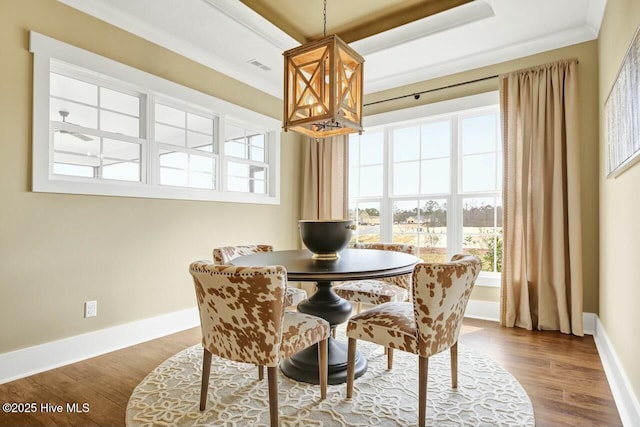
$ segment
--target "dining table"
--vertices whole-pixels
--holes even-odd
[[[419,257],[399,252],[370,249],[354,249],[348,248],[339,252],[338,259],[329,261],[312,259],[313,254],[307,249],[273,251],[253,254],[234,258],[230,263],[236,266],[245,266],[262,267],[272,265],[283,265],[287,271],[287,280],[291,282],[316,282],[316,291],[308,298],[297,305],[297,311],[320,317],[328,321],[332,329],[348,320],[353,310],[350,302],[338,296],[332,289],[332,282],[351,280],[378,279],[412,273],[415,264],[421,261]],[[314,384],[318,384],[318,346],[314,345],[281,362],[280,369],[287,376],[296,380]],[[328,384],[338,384],[346,382],[347,368],[347,342],[335,339],[330,334],[328,345]],[[367,369],[367,360],[358,350],[355,361],[355,378],[363,375]]]

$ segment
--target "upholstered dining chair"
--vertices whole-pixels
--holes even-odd
[[[221,247],[213,249],[213,258],[215,263],[219,265],[224,265],[229,264],[232,259],[242,256],[265,252],[273,252],[273,246],[260,244],[258,245],[251,245],[229,246]],[[290,287],[286,288],[285,302],[287,307],[292,306],[296,306],[308,297],[306,291],[302,289]]]
[[[340,282],[336,282],[333,287],[334,292],[341,297],[351,302],[356,303],[356,314],[361,312],[362,303],[376,305],[388,302],[401,301],[406,301],[410,295],[411,289],[411,273],[399,276],[379,279],[363,280],[356,280]],[[401,252],[413,255],[418,255],[418,250],[417,246],[405,244],[375,243],[355,243],[353,248],[358,249],[374,249]]]
[[[450,263],[422,263],[415,265],[413,275],[413,302],[392,302],[381,304],[354,316],[348,322],[346,332],[348,339],[347,386],[347,398],[353,397],[356,346],[358,340],[370,341],[385,346],[388,350],[388,369],[392,368],[393,348],[418,355],[419,359],[418,388],[418,427],[424,427],[426,418],[428,363],[429,357],[450,348],[452,388],[457,388],[457,375],[458,337],[468,300],[481,268],[480,258],[470,255],[454,255]]]
[[[326,398],[328,367],[327,345],[330,329],[328,321],[315,316],[285,310],[286,270],[281,266],[253,267],[239,267],[213,264],[208,261],[197,261],[190,264],[190,272],[193,278],[200,316],[202,332],[203,357],[200,408],[202,412],[206,407],[212,355],[238,362],[267,366],[269,397],[270,426],[278,426],[278,394],[277,379],[279,362],[318,342],[319,378],[322,400]]]

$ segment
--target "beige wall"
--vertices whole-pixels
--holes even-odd
[[[582,184],[582,217],[584,269],[584,311],[598,313],[598,212],[595,208],[598,204],[598,178],[595,172],[598,167],[598,82],[597,41],[592,41],[559,49],[461,73],[372,94],[365,98],[365,103],[386,99],[482,78],[568,58],[577,58],[579,62],[579,82],[581,106],[580,115],[582,148],[581,152]],[[485,81],[425,94],[417,101],[412,97],[365,107],[365,116],[465,96],[498,90],[498,79],[493,79]],[[499,301],[499,289],[476,287],[471,299]]]
[[[169,51],[52,0],[1,0],[0,5],[0,26],[3,66],[0,70],[0,334],[0,353],[194,306],[192,286],[186,267],[192,259],[210,258],[211,248],[218,245],[257,242],[271,242],[278,248],[298,247],[299,242],[295,225],[299,211],[301,140],[293,133],[282,133],[282,204],[278,206],[30,193],[31,55],[28,51],[28,31],[33,30],[195,89],[273,117],[280,117],[282,104],[279,100]],[[598,156],[597,97],[597,42],[589,42],[487,67],[369,95],[365,102],[416,92],[570,57],[579,58],[584,149],[582,153],[583,171],[583,215],[585,270],[585,311],[598,312],[598,211],[592,208],[598,204],[597,179]],[[364,114],[373,114],[497,89],[497,79],[423,95],[418,102],[411,98],[367,107]],[[83,301],[98,299],[99,317],[83,320]],[[473,299],[498,301],[498,288],[479,288],[474,291]]]
[[[276,118],[281,118],[281,101],[173,53],[52,0],[1,0],[0,5],[1,66],[0,71],[0,353],[196,306],[193,287],[187,268],[191,260],[211,258],[211,249],[219,244],[270,243],[281,249],[298,247],[296,222],[299,212],[300,140],[292,133],[282,135],[281,164],[282,200],[279,206],[36,193],[30,192],[32,57],[28,50],[28,31],[33,30],[159,76]],[[98,317],[83,319],[83,302],[94,299],[98,300]]]
[[[613,179],[606,179],[606,143],[604,119],[604,105],[626,51],[640,22],[640,3],[636,0],[617,0],[608,2],[598,42],[599,66],[600,150],[599,184],[600,188],[600,239],[601,243],[600,260],[600,319],[635,392],[636,399],[640,399],[640,366],[637,361],[640,350],[639,328],[640,322],[640,278],[640,222],[637,217],[640,210],[640,163]]]

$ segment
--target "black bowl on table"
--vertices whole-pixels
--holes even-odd
[[[299,220],[299,227],[301,238],[304,244],[313,254],[313,259],[317,260],[330,261],[339,259],[339,252],[347,246],[351,238],[353,226],[353,220]]]

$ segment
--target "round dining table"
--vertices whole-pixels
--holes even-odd
[[[350,303],[336,294],[332,288],[332,282],[337,281],[369,279],[378,279],[412,273],[415,264],[422,261],[415,256],[399,252],[369,249],[345,249],[341,251],[337,260],[329,261],[314,260],[310,251],[303,249],[257,253],[233,259],[230,263],[236,266],[250,266],[261,267],[269,265],[281,265],[286,268],[288,281],[316,282],[316,292],[309,298],[298,304],[297,311],[320,317],[328,321],[332,329],[348,320],[351,314],[352,308]],[[281,371],[288,377],[301,381],[318,384],[318,350],[316,344],[294,355],[280,364]],[[328,345],[328,384],[338,384],[346,382],[347,364],[347,343],[330,337]],[[356,379],[367,371],[367,360],[359,351],[356,356],[355,371]]]

